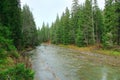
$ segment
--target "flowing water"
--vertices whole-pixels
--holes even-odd
[[[120,67],[115,67],[105,64],[100,64],[99,62],[91,61],[87,60],[87,56],[83,54],[80,54],[81,53],[74,50],[57,46],[53,45],[49,45],[41,44],[43,45],[39,46],[34,50],[29,53],[34,54],[31,56],[32,62],[32,67],[35,72],[35,80],[120,80]],[[79,55],[79,58],[78,56]]]

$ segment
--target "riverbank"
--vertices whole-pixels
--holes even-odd
[[[98,63],[102,65],[103,64],[107,64],[112,66],[116,66],[116,67],[120,66],[120,52],[112,50],[106,50],[100,49],[96,49],[96,46],[82,47],[78,47],[74,45],[63,45],[61,44],[58,46],[62,47],[72,49],[80,53],[81,54],[85,55],[86,57],[83,57],[85,58],[87,58],[85,59],[93,62]],[[84,58],[79,55],[79,53],[77,57],[79,58]]]
[[[64,45],[60,44],[59,46],[73,49],[81,51],[90,52],[102,54],[112,56],[120,56],[120,51],[116,51],[111,49],[110,50],[99,48],[96,47],[98,46],[94,46],[84,47],[78,47],[74,45]]]
[[[32,80],[33,80],[34,76],[34,71],[33,73],[31,62],[29,58],[26,53],[27,52],[33,49],[31,48],[29,48],[19,51],[17,49],[13,49],[13,48],[9,51],[4,49],[2,50],[1,48],[0,55],[1,55],[0,58],[0,72],[1,70],[0,75],[0,80],[8,80],[8,79],[12,80],[20,78],[20,80],[24,80],[22,79],[29,80],[27,79]],[[11,44],[10,48],[12,46]],[[18,73],[20,74],[17,74]],[[30,77],[27,77],[28,76]]]

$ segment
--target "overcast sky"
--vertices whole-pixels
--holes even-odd
[[[27,4],[29,6],[31,11],[32,11],[36,24],[37,27],[41,27],[43,22],[51,24],[54,20],[55,22],[56,16],[58,13],[60,16],[67,6],[70,10],[71,9],[72,1],[73,0],[21,0],[21,6],[24,6],[22,5]],[[104,0],[98,0],[98,3],[101,9],[102,8],[103,10],[104,4]],[[79,3],[82,3],[86,0],[79,0]]]

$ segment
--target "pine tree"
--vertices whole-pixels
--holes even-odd
[[[77,0],[73,0],[72,8],[71,17],[71,31],[69,31],[73,33],[69,35],[71,35],[71,40],[73,41],[69,41],[73,44],[75,44],[75,40],[77,32],[78,27],[79,25],[78,26],[79,15],[78,11],[79,7],[79,1]]]
[[[77,46],[80,46],[78,47],[83,46],[85,45],[84,40],[84,33],[83,35],[84,31],[83,33],[84,27],[83,26],[84,20],[84,16],[83,12],[84,6],[80,5],[82,6],[79,6],[79,14],[78,27],[76,36],[75,40],[76,38],[76,42],[75,42]]]
[[[56,40],[55,33],[56,35],[55,31],[55,27],[54,24],[56,23],[52,23],[50,30],[50,37],[51,43],[55,44],[55,38]]]
[[[85,1],[84,14],[84,25],[83,23],[84,29],[84,37],[86,45],[90,45],[95,43],[95,38],[94,31],[93,20],[93,16],[92,5],[92,1],[91,0],[87,0]]]
[[[45,27],[45,23],[43,21],[42,27],[40,31],[41,42],[46,42],[46,34]]]
[[[86,0],[84,5],[79,5],[79,4],[78,0],[73,0],[72,9],[70,13],[67,7],[65,13],[63,13],[61,17],[57,17],[56,21],[53,23],[51,29],[50,28],[51,34],[51,38],[52,42],[56,43],[57,44],[61,43],[62,44],[75,44],[78,46],[85,46],[97,44],[102,44],[107,47],[112,47],[115,45],[120,45],[120,5],[120,1],[118,0],[106,0],[105,3],[105,7],[104,11],[100,10],[97,3],[97,0],[91,1],[93,0]],[[91,3],[94,2],[94,4]]]
[[[56,34],[55,36],[56,38],[55,42],[56,40],[56,44],[62,43],[61,42],[61,38],[62,34],[61,33],[61,28],[62,30],[60,23],[59,15],[57,13],[56,21],[55,22],[56,32],[55,30]]]
[[[65,30],[65,13],[63,11],[60,21],[60,35],[61,39],[60,37],[60,43],[62,43],[63,44],[65,40],[65,35],[67,34],[64,34]]]
[[[37,35],[37,31],[33,16],[32,12],[30,11],[29,6],[25,5],[23,6],[22,15],[22,26],[23,40],[23,45],[26,47],[30,47],[28,46],[35,47],[33,46],[37,45],[38,42],[36,41],[38,40]]]
[[[120,0],[115,0],[115,8],[116,20],[116,25],[117,31],[116,29],[117,39],[116,37],[117,41],[117,45],[120,45]]]
[[[73,0],[72,9],[72,15],[76,14],[78,9],[79,4],[79,0]]]
[[[52,23],[52,25],[50,29],[50,34],[51,38],[50,38],[52,43],[56,44],[60,43],[62,38],[60,32],[62,28],[60,28],[60,20],[58,14],[54,23]]]
[[[51,40],[50,39],[50,31],[49,24],[47,22],[46,28],[46,32],[47,36],[46,34],[47,38],[47,41]]]
[[[63,33],[63,44],[68,44],[69,42],[69,36],[70,38],[69,34],[70,28],[69,30],[70,22],[70,18],[69,20],[70,16],[69,10],[70,9],[66,8],[64,19],[63,23],[64,21],[63,30],[64,30]]]
[[[21,28],[22,28],[21,23],[21,12],[20,1],[18,0],[0,0],[0,10],[1,8],[0,13],[0,20],[1,24],[2,24],[8,27],[12,33],[11,35],[11,39],[13,39],[14,45],[19,49],[21,47],[21,43],[22,39],[21,41],[22,37]]]
[[[100,44],[102,40],[102,36],[103,32],[102,34],[103,30],[103,17],[102,12],[99,8],[97,2],[97,0],[94,0],[93,12],[93,16],[94,22],[93,20],[94,24],[93,22],[94,26],[95,39],[97,44]]]
[[[69,26],[70,24],[69,29],[68,35],[69,37],[69,44],[75,44],[75,31],[73,25],[73,19],[71,17],[69,21],[70,21],[70,22]]]
[[[116,14],[115,16],[115,10],[113,0],[106,0],[105,5],[104,17],[105,15],[104,19],[105,18],[104,24],[105,24],[103,38],[103,43],[105,47],[111,47],[115,44],[113,43],[116,42],[116,37],[115,39],[116,35],[115,30],[116,30],[115,23],[115,18]]]

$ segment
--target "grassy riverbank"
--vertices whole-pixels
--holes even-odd
[[[102,54],[106,55],[115,56],[120,56],[120,51],[119,51],[112,49],[107,49],[97,48],[97,46],[93,46],[85,47],[78,47],[74,45],[66,45],[60,44],[59,46],[68,48],[80,51],[85,52],[90,52]]]

